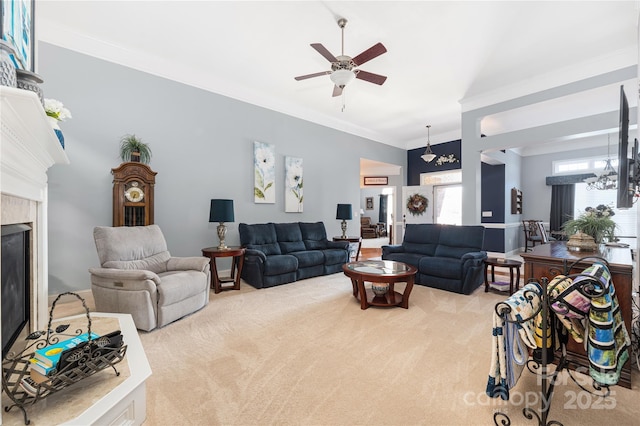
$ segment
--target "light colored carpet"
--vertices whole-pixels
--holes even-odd
[[[243,283],[240,290],[211,294],[211,302],[203,310],[158,330],[139,333],[154,375],[147,382],[147,425],[491,425],[495,410],[507,411],[513,425],[530,424],[521,414],[526,401],[539,401],[537,379],[526,370],[508,402],[485,397],[485,390],[490,360],[491,317],[493,306],[505,296],[479,289],[469,297],[416,285],[411,295],[409,308],[370,308],[363,311],[354,297],[349,279],[340,273],[260,290]],[[548,420],[558,420],[566,425],[637,424],[640,376],[634,368],[634,390],[612,387],[613,398],[604,400],[582,392],[572,383],[557,388]]]

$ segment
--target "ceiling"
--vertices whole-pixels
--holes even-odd
[[[35,26],[38,39],[344,131],[406,150],[426,145],[426,125],[430,123],[432,144],[460,138],[461,110],[483,106],[637,63],[638,1],[534,1],[530,2],[386,1],[126,1],[37,1]],[[357,79],[344,88],[344,97],[332,97],[333,84],[328,75],[296,82],[293,77],[331,69],[329,62],[309,45],[320,42],[335,56],[341,53],[341,34],[336,18],[346,18],[344,51],[352,57],[381,41],[388,52],[364,64],[361,69],[389,77],[382,87]],[[585,111],[618,109],[618,91],[616,87],[611,102],[595,94],[589,98],[544,108],[515,117],[505,113],[483,123],[482,133],[501,132],[527,125],[533,115],[539,120],[556,120],[569,110],[574,115]],[[637,96],[630,96],[631,107],[637,105]]]

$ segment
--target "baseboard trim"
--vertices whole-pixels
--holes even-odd
[[[86,300],[88,298],[92,297],[92,294],[90,289],[86,289],[88,290],[84,290],[72,291],[72,292],[79,295],[81,297]],[[48,306],[51,306],[55,300],[60,294],[54,294],[48,296]],[[77,299],[75,298],[71,298],[70,296],[67,298],[61,299],[58,303],[62,304],[77,301]]]

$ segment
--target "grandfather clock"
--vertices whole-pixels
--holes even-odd
[[[146,226],[154,223],[154,193],[155,177],[157,173],[152,170],[148,165],[138,162],[126,162],[111,170],[113,177],[113,226]]]

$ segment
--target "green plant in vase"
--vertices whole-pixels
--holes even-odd
[[[134,135],[124,135],[120,141],[120,150],[119,148],[120,157],[123,162],[138,161],[148,165],[153,154],[150,147],[139,138]]]
[[[603,243],[607,241],[615,241],[615,229],[617,224],[610,218],[616,214],[611,207],[602,204],[595,207],[587,207],[584,212],[578,218],[569,220],[563,224],[563,229],[568,236],[572,235],[580,231],[593,237],[597,244]]]

